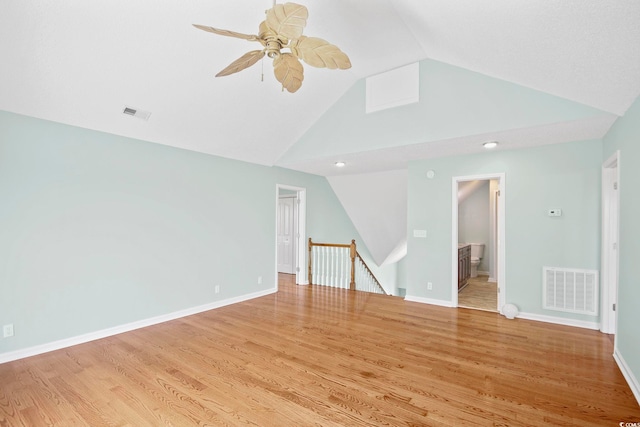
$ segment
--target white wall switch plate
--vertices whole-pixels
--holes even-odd
[[[422,230],[414,229],[413,232],[413,236],[417,238],[426,238],[427,236],[427,232],[426,230]]]
[[[557,208],[555,209],[549,209],[548,214],[548,216],[553,217],[557,217],[562,216],[562,210]]]

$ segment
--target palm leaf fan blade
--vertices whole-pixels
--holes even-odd
[[[236,73],[245,69],[251,66],[257,62],[264,57],[265,53],[263,50],[255,50],[247,53],[233,62],[228,66],[217,74],[216,73],[216,77],[220,77],[225,76]]]
[[[293,93],[297,91],[301,87],[304,76],[304,72],[303,67],[299,60],[293,55],[289,53],[283,53],[274,60],[274,73],[276,78],[288,92]]]
[[[339,69],[347,69],[351,68],[351,64],[347,55],[336,46],[320,38],[302,36],[292,43],[291,49],[294,54],[310,65],[318,68]]]
[[[218,29],[213,27],[202,25],[196,24],[192,24],[194,27],[204,31],[220,35],[248,40],[251,41],[260,41],[256,35],[250,35],[222,29]]]
[[[277,4],[272,8],[267,11],[266,18],[266,22],[267,26],[279,35],[291,40],[299,38],[302,34],[308,17],[308,11],[305,6],[293,3],[286,3],[284,4]]]

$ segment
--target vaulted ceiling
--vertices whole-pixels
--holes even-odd
[[[408,159],[473,152],[484,139],[501,139],[514,147],[602,137],[618,115],[622,115],[640,93],[640,7],[638,0],[492,1],[462,0],[297,0],[310,10],[305,34],[320,37],[338,45],[351,59],[353,68],[343,71],[306,67],[303,87],[293,95],[280,89],[269,58],[240,73],[216,79],[213,75],[256,45],[244,40],[210,34],[193,28],[193,22],[254,35],[272,0],[106,0],[102,2],[21,0],[0,2],[0,109],[12,112],[264,165],[280,165],[323,175],[358,173],[402,168]],[[517,86],[534,98],[534,91],[561,101],[561,112],[542,119],[538,116],[556,101],[542,101],[535,120],[492,120],[489,126],[472,126],[456,131],[430,128],[429,123],[441,122],[438,105],[450,96],[446,90],[412,110],[423,122],[409,133],[395,132],[407,126],[401,119],[385,120],[386,132],[372,141],[364,126],[370,122],[363,116],[362,79],[417,61],[421,61],[421,89],[458,85],[455,94],[479,92],[464,113],[472,118],[483,92],[491,99],[491,88],[502,82],[501,97]],[[124,105],[152,112],[148,122],[122,114]],[[344,157],[357,168],[337,171],[331,166],[335,158]],[[333,146],[317,147],[333,135],[342,135]],[[460,111],[445,104],[451,122]]]

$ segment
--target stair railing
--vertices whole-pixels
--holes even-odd
[[[385,290],[357,251],[355,240],[351,240],[351,244],[315,243],[309,237],[309,257],[308,276],[309,284],[313,284],[377,293],[386,294]]]

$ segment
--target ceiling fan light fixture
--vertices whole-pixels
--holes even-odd
[[[274,0],[273,7],[266,11],[266,18],[259,26],[258,35],[245,34],[198,24],[192,25],[201,30],[223,36],[238,38],[253,42],[258,42],[262,45],[263,49],[248,52],[218,73],[216,77],[227,76],[243,70],[253,65],[266,55],[273,60],[275,78],[282,84],[282,89],[294,94],[301,86],[304,76],[304,71],[301,61],[318,68],[337,69],[348,69],[352,67],[348,56],[336,46],[320,38],[303,36],[302,34],[307,22],[308,11],[305,6],[293,3],[276,4]]]
[[[335,161],[335,166],[339,168],[345,167],[346,166],[346,162],[342,161],[337,161],[336,163]]]

